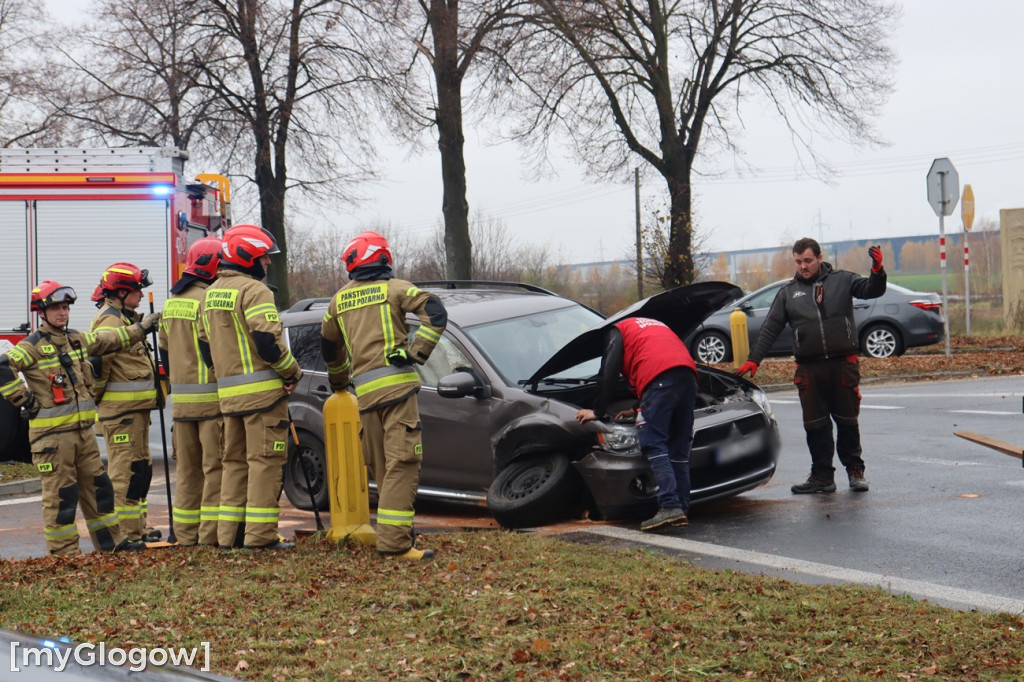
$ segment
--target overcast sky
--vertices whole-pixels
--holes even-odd
[[[832,184],[799,176],[797,155],[782,124],[755,111],[742,111],[747,131],[740,144],[755,172],[712,179],[695,178],[696,218],[710,251],[779,246],[806,235],[831,240],[852,239],[879,240],[892,236],[938,234],[938,220],[926,199],[926,174],[934,158],[948,156],[959,172],[960,185],[971,184],[975,197],[975,227],[984,219],[998,220],[999,209],[1024,207],[1024,121],[1020,104],[1024,61],[1024,3],[1017,0],[907,0],[893,44],[900,59],[894,92],[877,124],[878,132],[890,145],[872,150],[824,140],[814,146],[839,171]],[[554,158],[560,175],[534,183],[515,145],[486,146],[487,131],[465,130],[470,209],[503,218],[509,228],[523,242],[547,245],[555,262],[583,262],[626,257],[634,242],[634,199],[632,185],[597,185],[584,179],[578,167],[564,157]],[[382,149],[381,166],[387,181],[364,190],[370,200],[332,222],[347,234],[361,229],[373,220],[391,222],[393,231],[412,238],[428,236],[440,219],[440,162],[433,143],[423,153],[409,158],[400,150]],[[645,196],[661,192],[662,179],[651,172],[644,179]],[[947,234],[962,231],[959,206],[946,221]],[[67,0],[46,0],[52,11],[70,4]],[[717,159],[720,167],[732,167],[732,159]]]

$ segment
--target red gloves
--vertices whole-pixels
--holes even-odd
[[[736,371],[736,374],[741,376],[749,372],[751,378],[754,378],[756,371],[758,367],[758,363],[748,360]]]
[[[881,271],[882,269],[883,254],[879,246],[872,246],[867,250],[872,261],[872,272],[877,273]]]

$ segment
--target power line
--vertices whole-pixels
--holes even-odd
[[[549,193],[526,199],[490,206],[480,211],[487,217],[516,217],[568,206],[597,198],[629,191],[629,186],[583,186],[563,191]],[[921,171],[932,161],[934,155],[917,154],[869,160],[852,160],[831,165],[837,179],[896,174]],[[733,172],[703,179],[700,184],[715,185],[736,185],[793,182],[819,180],[818,176],[799,168],[776,166],[757,170],[746,176]],[[1002,163],[1024,159],[1024,141],[991,146],[950,150],[944,154],[955,158],[959,166]],[[429,219],[400,223],[393,227],[406,233],[417,234],[434,230],[438,220],[437,216]]]

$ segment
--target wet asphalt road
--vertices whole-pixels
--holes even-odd
[[[871,492],[856,494],[846,488],[845,472],[837,472],[838,492],[830,495],[792,495],[789,486],[806,478],[809,463],[795,390],[770,394],[784,442],[777,474],[769,484],[738,497],[693,508],[690,526],[651,536],[637,533],[635,523],[570,522],[544,530],[551,533],[568,533],[588,541],[633,545],[649,542],[700,565],[774,574],[808,582],[843,581],[877,584],[961,607],[1021,611],[1024,597],[1024,544],[1020,530],[1024,499],[1024,472],[1020,461],[952,436],[954,430],[971,431],[1024,445],[1024,376],[892,385],[863,385],[862,438]],[[19,499],[0,499],[0,558],[21,558],[45,554],[40,525],[38,496]],[[416,524],[423,530],[495,527],[484,511],[421,505]],[[150,502],[152,523],[167,531],[162,461],[156,454]],[[282,496],[282,532],[315,528],[312,514],[292,509]],[[83,551],[91,548],[80,518]],[[945,600],[944,590],[971,591]],[[160,452],[159,431],[154,429],[153,452]]]
[[[953,430],[970,431],[1024,445],[1024,377],[891,385],[862,385],[861,433],[870,493],[850,493],[843,469],[836,472],[838,492],[828,495],[792,495],[790,486],[805,479],[811,465],[803,436],[798,398],[794,390],[770,394],[781,429],[783,445],[778,472],[769,484],[736,498],[693,509],[690,527],[672,533],[694,540],[775,556],[810,561],[844,569],[918,581],[1016,599],[1024,598],[1024,541],[1021,524],[1024,507],[1024,470],[1021,461],[953,436]],[[708,565],[730,565],[719,560]]]

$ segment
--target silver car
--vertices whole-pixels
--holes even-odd
[[[606,320],[584,305],[532,286],[452,282],[419,284],[439,295],[449,314],[449,326],[426,365],[418,368],[423,385],[418,398],[423,426],[423,457],[419,497],[486,504],[497,521],[508,528],[542,525],[588,509],[593,516],[612,518],[643,515],[656,508],[654,480],[639,447],[634,423],[575,422],[575,412],[594,403],[605,326],[632,314],[660,319],[682,337],[740,291],[731,284],[712,282],[681,287],[640,302]],[[696,502],[734,495],[767,482],[774,474],[779,446],[776,426],[766,394],[745,379],[710,368],[700,367],[691,464],[692,499]],[[290,501],[301,509],[313,507],[302,467],[310,473],[312,497],[319,509],[327,508],[322,405],[331,392],[320,350],[320,326],[328,299],[303,300],[281,314],[291,348],[306,374],[289,400],[301,444],[289,454],[283,487]],[[623,380],[615,397],[624,408],[634,400]]]

